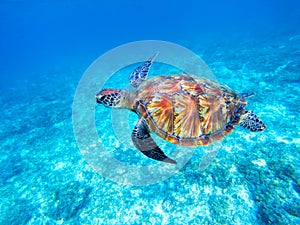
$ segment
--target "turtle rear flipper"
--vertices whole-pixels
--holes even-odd
[[[253,132],[259,132],[263,131],[266,127],[266,126],[262,121],[257,115],[255,115],[253,111],[245,111],[244,116],[243,114],[242,119],[240,123],[241,126],[250,130]]]
[[[149,133],[148,128],[143,118],[140,118],[140,119],[135,127],[132,132],[132,140],[137,149],[142,152],[146,156],[155,160],[161,161],[173,164],[176,164],[176,161],[166,156],[163,152],[157,145],[151,137]]]
[[[133,71],[130,75],[130,82],[132,86],[136,88],[137,87],[144,81],[146,80],[151,66],[155,57],[159,54],[157,53],[155,53],[155,54],[140,66]]]

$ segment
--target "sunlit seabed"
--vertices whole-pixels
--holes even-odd
[[[79,75],[74,72],[74,77],[67,70],[57,74],[45,73],[42,81],[34,84],[29,81],[16,89],[1,90],[1,115],[0,134],[1,146],[0,171],[1,224],[39,224],[47,222],[53,224],[69,223],[96,224],[255,224],[300,224],[300,183],[299,158],[300,137],[299,120],[300,42],[297,38],[289,37],[283,40],[254,41],[250,40],[233,47],[220,45],[199,46],[198,52],[211,68],[219,81],[240,92],[253,91],[256,95],[248,100],[248,107],[261,117],[268,127],[264,133],[252,133],[240,127],[222,141],[222,147],[213,163],[204,171],[199,171],[198,167],[205,148],[199,147],[187,165],[174,176],[157,184],[141,187],[133,187],[117,184],[93,172],[91,166],[84,161],[78,149],[73,135],[71,116],[73,99]],[[110,153],[120,160],[135,165],[146,165],[156,163],[145,157],[132,146],[127,147],[113,134],[110,109],[99,106],[96,110],[96,124],[100,140],[104,143]],[[113,88],[126,87],[129,83],[127,73],[123,78],[117,75],[106,83]],[[152,66],[151,75],[174,73],[172,71],[161,71],[160,67]],[[174,146],[161,140],[160,147],[169,154]],[[129,119],[130,129],[134,127],[138,117],[130,112]],[[197,50],[196,44],[187,42],[187,46]]]

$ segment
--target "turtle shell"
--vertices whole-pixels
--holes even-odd
[[[233,126],[238,123],[246,105],[246,101],[238,94],[228,87],[206,79],[184,74],[185,75],[176,75],[155,77],[144,82],[139,86],[136,92],[136,112],[145,119],[151,132],[154,132],[162,138],[172,143],[185,146],[207,145],[214,141],[222,139],[223,137],[232,132]]]

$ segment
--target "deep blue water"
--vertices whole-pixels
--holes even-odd
[[[300,2],[295,0],[217,1],[114,1],[107,2],[97,1],[16,1],[2,0],[0,4],[0,111],[0,150],[0,224],[246,224],[300,224],[300,136],[299,118],[300,74]],[[84,156],[84,152],[94,148],[98,143],[90,143],[87,149],[81,149],[74,136],[74,98],[80,80],[91,63],[106,52],[122,44],[144,40],[161,40],[176,43],[189,49],[202,58],[210,68],[217,80],[240,92],[253,91],[256,95],[248,100],[248,108],[255,111],[268,126],[264,133],[252,133],[240,127],[222,141],[222,146],[213,162],[203,171],[198,169],[206,148],[198,147],[186,165],[173,176],[158,183],[142,186],[131,186],[115,182],[96,172]],[[115,124],[121,130],[128,129],[110,109],[96,106],[95,111],[95,122],[100,142],[108,149],[109,154],[129,165],[151,165],[157,163],[146,158],[135,149],[130,140],[117,136],[113,131]],[[137,63],[121,70],[110,78],[105,86],[115,88],[127,87],[129,74]],[[149,76],[173,73],[175,69],[155,62]],[[175,147],[162,140],[156,139],[162,149],[171,154]],[[128,121],[130,129],[134,127],[138,117],[130,113]],[[87,92],[93,102],[94,91]],[[116,168],[105,165],[111,172]],[[156,171],[151,171],[151,176],[155,177]],[[99,72],[99,76],[109,76]]]

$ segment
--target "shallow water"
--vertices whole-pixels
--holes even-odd
[[[270,35],[227,39],[207,40],[192,38],[178,38],[180,44],[191,49],[203,59],[212,70],[218,81],[240,92],[253,91],[256,95],[249,99],[247,108],[252,110],[263,119],[268,128],[263,133],[252,133],[242,127],[238,127],[222,141],[222,146],[215,160],[202,172],[198,168],[206,148],[198,147],[186,165],[173,176],[155,184],[143,186],[132,186],[116,183],[95,172],[81,154],[74,137],[72,122],[72,104],[78,82],[89,64],[97,55],[93,51],[81,64],[79,57],[75,59],[66,58],[67,64],[57,62],[56,67],[43,69],[42,62],[34,72],[17,76],[18,68],[8,69],[2,65],[3,74],[10,74],[2,81],[0,100],[1,119],[0,128],[0,195],[1,203],[0,224],[7,224],[300,224],[300,151],[299,103],[300,99],[300,33],[292,32],[274,36]],[[95,110],[97,131],[101,141],[106,147],[109,153],[121,161],[131,165],[149,165],[157,163],[141,155],[128,140],[120,140],[115,136],[112,126],[111,109],[97,106]],[[129,67],[110,78],[106,85],[116,89],[128,86]],[[163,67],[155,62],[150,75],[173,73],[172,69]],[[171,154],[175,147],[161,140],[157,139],[162,149]],[[133,114],[129,114],[130,130],[139,119]],[[127,147],[122,141],[129,143]],[[107,46],[115,45],[110,42]]]

